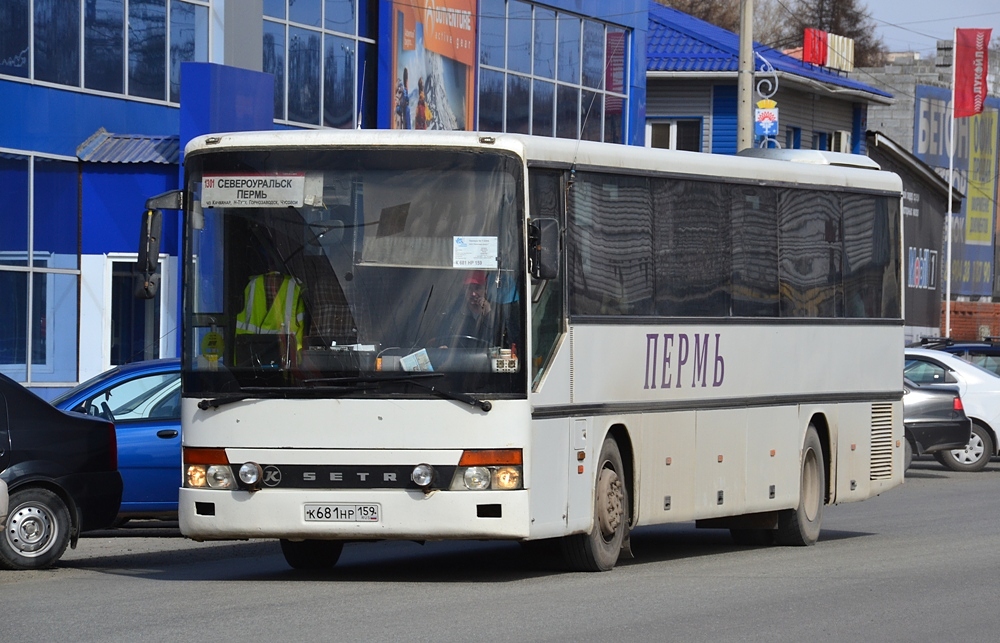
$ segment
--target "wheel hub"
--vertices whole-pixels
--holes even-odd
[[[611,469],[602,469],[598,483],[598,520],[601,531],[605,538],[611,538],[618,529],[622,522],[624,511],[624,494],[621,480],[616,472]]]
[[[51,544],[53,531],[52,518],[40,508],[30,506],[19,509],[11,516],[7,533],[7,537],[11,547],[25,555],[36,555],[42,553]]]

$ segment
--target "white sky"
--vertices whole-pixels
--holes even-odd
[[[867,0],[867,7],[881,37],[889,52],[916,51],[927,57],[933,57],[938,39],[952,40],[955,28],[991,28],[994,43],[1000,34],[1000,3],[996,0]]]

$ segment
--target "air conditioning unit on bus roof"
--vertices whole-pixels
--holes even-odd
[[[749,148],[738,152],[739,156],[751,157],[818,165],[828,165],[880,170],[880,165],[865,155],[818,150],[796,149],[762,148]]]

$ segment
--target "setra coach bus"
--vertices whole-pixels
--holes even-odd
[[[545,545],[573,570],[610,570],[629,547],[629,532],[642,525],[695,521],[698,527],[729,529],[736,543],[810,545],[819,538],[824,506],[870,498],[902,483],[903,475],[900,179],[863,157],[814,151],[761,151],[734,157],[505,134],[322,130],[220,134],[196,138],[185,149],[185,188],[149,199],[140,246],[141,292],[155,293],[161,209],[184,209],[182,398],[183,480],[178,499],[181,532],[194,540],[277,538],[291,567],[313,569],[335,565],[346,540],[504,539]]]

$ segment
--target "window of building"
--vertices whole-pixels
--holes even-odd
[[[691,151],[700,152],[702,148],[702,119],[685,119],[683,120],[663,120],[651,121],[647,123],[646,140],[648,147]]]
[[[166,284],[162,284],[155,297],[151,299],[136,298],[134,294],[136,277],[135,272],[136,259],[132,257],[127,260],[116,260],[111,262],[111,276],[110,365],[117,365],[160,357],[161,328],[161,294]]]
[[[77,375],[77,342],[80,266],[78,250],[79,228],[77,213],[77,165],[75,160],[0,151],[0,218],[5,224],[4,234],[0,236],[0,372],[26,384],[75,382]]]
[[[801,128],[795,127],[786,127],[785,148],[788,149],[800,149],[802,142],[802,133]]]
[[[626,76],[629,33],[623,28],[518,0],[481,0],[479,17],[479,63],[478,130],[501,131],[622,143],[624,141],[627,109]]]
[[[160,101],[179,102],[180,68],[182,62],[204,62],[208,60],[209,0],[32,0],[4,0],[0,5],[0,75],[95,91],[121,94]]]
[[[292,124],[345,128],[355,128],[360,117],[362,127],[375,127],[374,100],[362,100],[366,89],[374,95],[377,60],[376,45],[378,0],[264,0],[263,71],[275,75],[274,119]]]

